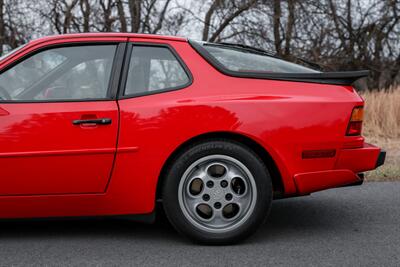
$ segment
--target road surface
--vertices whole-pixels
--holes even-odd
[[[0,265],[26,266],[31,265],[91,265],[182,266],[201,266],[205,265],[230,266],[364,266],[400,266],[400,181],[392,183],[367,183],[359,187],[352,187],[330,190],[304,197],[275,201],[267,224],[251,238],[242,244],[233,246],[213,247],[194,245],[177,235],[170,225],[164,221],[151,225],[141,224],[117,219],[58,221],[0,221]]]

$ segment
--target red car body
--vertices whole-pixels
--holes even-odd
[[[273,183],[276,196],[283,197],[303,195],[321,190],[361,182],[359,173],[373,169],[379,164],[381,149],[364,142],[363,136],[345,136],[353,108],[365,105],[362,99],[350,85],[337,85],[267,79],[242,78],[225,75],[211,65],[183,38],[135,34],[99,34],[56,35],[31,42],[0,62],[0,72],[35,50],[60,44],[96,42],[145,43],[168,45],[173,48],[187,67],[192,77],[190,85],[182,89],[134,97],[115,97],[105,101],[29,103],[0,103],[0,218],[150,214],[154,211],[165,166],[173,157],[175,153],[193,141],[212,136],[229,138],[243,142],[253,148],[273,170]],[[75,126],[70,121],[85,118],[105,118],[112,118],[112,123],[106,126],[88,125]]]

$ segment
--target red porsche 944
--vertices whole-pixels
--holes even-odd
[[[324,189],[362,184],[364,172],[384,164],[385,152],[365,142],[361,134],[364,102],[352,87],[354,81],[367,75],[366,71],[346,72],[323,72],[283,60],[265,51],[239,44],[199,42],[178,37],[117,33],[54,36],[38,39],[16,49],[0,59],[0,218],[14,218],[123,215],[148,220],[154,219],[156,203],[160,202],[171,224],[180,232],[194,241],[211,244],[226,244],[239,241],[253,233],[266,219],[273,199],[304,195]]]

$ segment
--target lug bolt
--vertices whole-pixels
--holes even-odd
[[[216,202],[214,205],[214,206],[216,209],[220,209],[221,207],[222,206],[220,202]]]
[[[202,197],[203,200],[205,201],[209,201],[210,200],[210,196],[208,194],[204,194]]]
[[[207,187],[212,188],[214,186],[214,182],[213,181],[209,181],[206,183]]]
[[[228,182],[226,180],[222,180],[224,181],[221,181],[220,185],[222,186],[220,187],[226,188],[228,186]]]
[[[225,199],[228,201],[232,200],[233,197],[232,194],[228,193],[227,195],[226,193]]]

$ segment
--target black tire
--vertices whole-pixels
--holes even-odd
[[[264,222],[270,210],[272,199],[272,184],[270,175],[266,166],[256,153],[246,146],[238,142],[225,139],[215,139],[201,142],[190,147],[178,155],[168,169],[164,181],[162,195],[164,209],[168,219],[177,231],[195,242],[213,245],[217,245],[232,244],[243,240],[255,232]],[[196,161],[210,155],[225,155],[233,158],[244,164],[251,173],[255,181],[257,194],[254,208],[249,216],[239,227],[222,233],[213,233],[197,227],[186,218],[179,203],[178,191],[180,180],[187,169]]]

